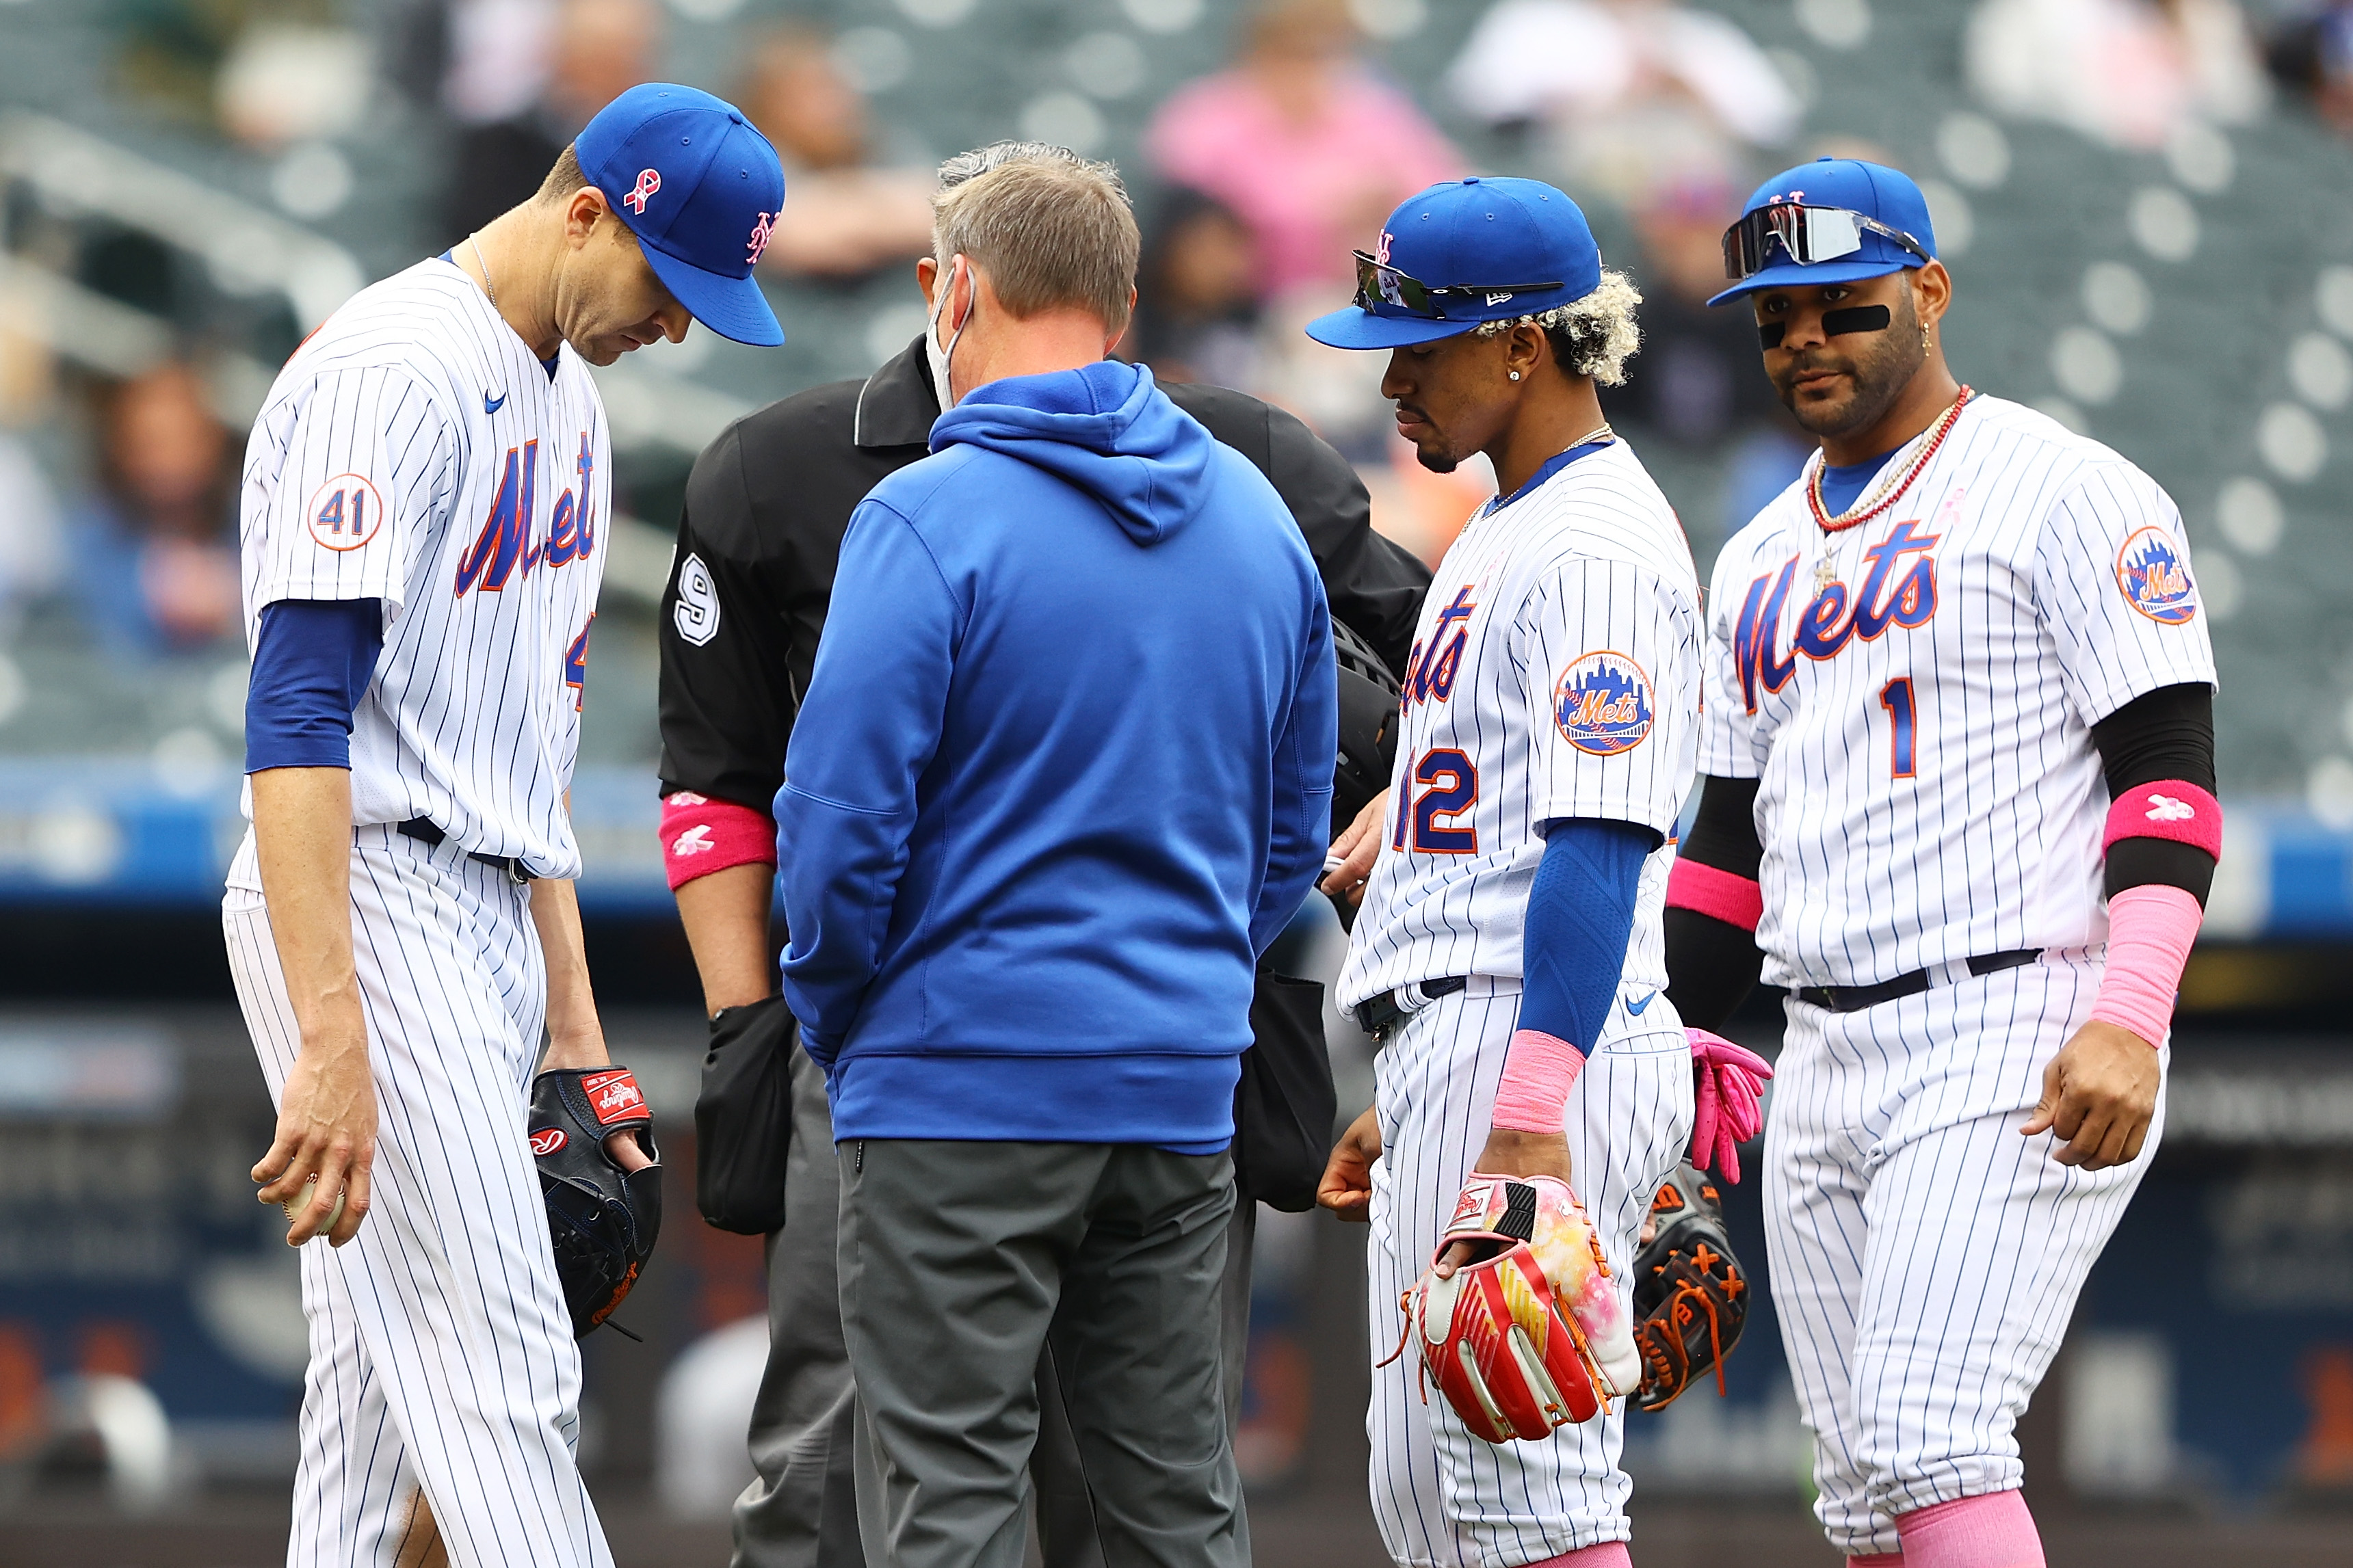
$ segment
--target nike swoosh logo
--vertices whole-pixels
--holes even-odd
[[[502,406],[507,398],[507,395],[501,395],[494,400],[486,392],[484,395],[484,410],[486,415],[494,414]]]
[[[1659,994],[1656,990],[1641,998],[1639,1003],[1630,1000],[1625,1005],[1625,1009],[1629,1014],[1638,1016],[1643,1013]]]

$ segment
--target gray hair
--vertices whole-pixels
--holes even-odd
[[[1114,164],[1084,159],[1068,148],[1038,142],[1003,142],[950,158],[940,169],[941,188],[934,198],[935,258],[944,262],[960,253],[987,270],[997,297],[1017,319],[1058,307],[1086,308],[1114,331],[1126,323],[1140,253],[1140,237],[1129,197]]]
[[[1537,314],[1482,323],[1473,331],[1483,338],[1497,335],[1524,321],[1541,327],[1551,342],[1556,361],[1570,375],[1589,376],[1601,385],[1620,385],[1625,381],[1625,363],[1640,349],[1641,336],[1634,311],[1642,298],[1624,273],[1604,268],[1598,287],[1578,300]]]

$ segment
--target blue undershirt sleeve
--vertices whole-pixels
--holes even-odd
[[[1655,830],[1622,821],[1581,817],[1552,820],[1543,825],[1546,843],[1526,906],[1524,939],[1524,987],[1517,1027],[1553,1036],[1589,1055],[1609,1014],[1622,974],[1645,858],[1662,842]]]
[[[262,609],[249,680],[246,711],[247,773],[281,767],[349,767],[353,719],[372,679],[383,643],[382,601],[370,598],[332,601],[280,600]]]

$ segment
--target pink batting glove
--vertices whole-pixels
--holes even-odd
[[[1694,1166],[1717,1171],[1730,1184],[1740,1181],[1737,1145],[1756,1136],[1762,1125],[1761,1100],[1764,1083],[1773,1076],[1771,1067],[1763,1058],[1731,1041],[1703,1028],[1686,1027],[1694,1069],[1695,1117],[1690,1156]]]

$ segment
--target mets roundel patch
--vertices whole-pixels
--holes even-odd
[[[1563,737],[1576,749],[1597,756],[1612,756],[1630,751],[1647,739],[1654,725],[1653,695],[1647,676],[1632,659],[1612,650],[1586,655],[1567,667],[1554,688],[1555,719]]]
[[[2123,543],[2116,565],[2119,586],[2135,611],[2165,625],[2184,625],[2195,617],[2198,608],[2195,585],[2171,536],[2154,525],[2139,528]]]

